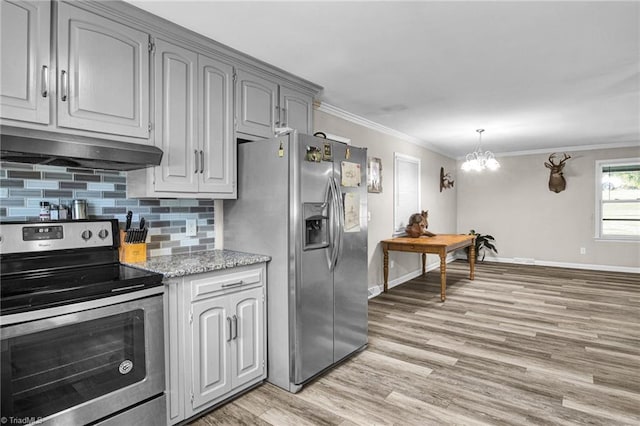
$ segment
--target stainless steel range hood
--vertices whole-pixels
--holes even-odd
[[[154,146],[73,135],[5,126],[0,126],[0,159],[13,162],[99,169],[127,171],[159,165],[163,154],[162,150]]]

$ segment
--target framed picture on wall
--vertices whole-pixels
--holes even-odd
[[[381,159],[373,157],[369,157],[367,164],[367,189],[369,193],[382,193],[382,185],[381,181],[382,177],[382,170]]]

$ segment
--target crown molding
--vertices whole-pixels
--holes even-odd
[[[505,152],[494,152],[495,157],[509,157],[531,155],[547,154],[551,152],[568,151],[584,151],[608,149],[625,148],[635,147],[640,149],[640,141],[630,141],[626,142],[606,144],[583,145],[573,146],[555,147],[551,148],[519,151]],[[464,157],[458,157],[457,160],[463,160],[466,158]]]
[[[441,150],[429,143],[421,139],[406,134],[367,119],[324,102],[314,102],[314,108],[317,110],[376,131],[386,134],[429,150],[454,160],[464,160],[465,156],[456,156]],[[546,154],[555,151],[582,151],[623,148],[636,147],[640,147],[640,141],[629,141],[617,143],[588,145],[568,146],[539,149],[504,152],[494,152],[495,157],[510,157],[531,155]]]
[[[388,135],[424,148],[449,158],[455,160],[456,158],[440,150],[431,144],[425,141],[398,131],[349,112],[327,103],[323,102],[316,102],[313,107],[317,110],[334,116],[370,129]]]

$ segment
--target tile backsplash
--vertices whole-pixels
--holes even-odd
[[[125,172],[24,164],[4,162],[0,164],[0,221],[39,221],[40,201],[47,201],[53,204],[70,206],[72,199],[87,199],[88,213],[90,219],[118,219],[123,228],[127,210],[133,211],[133,227],[137,226],[140,218],[144,217],[149,226],[148,249],[148,257],[170,254],[187,253],[215,249],[214,201],[210,199],[127,199],[127,180]],[[187,237],[185,233],[187,219],[197,219],[197,237]]]

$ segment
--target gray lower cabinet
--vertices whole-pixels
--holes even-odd
[[[311,133],[313,127],[312,118],[313,96],[293,89],[284,85],[280,85],[259,74],[240,69],[237,71],[236,92],[236,131],[242,134],[264,138],[270,138],[274,136],[276,127],[290,127],[296,129],[302,133]]]
[[[130,172],[129,197],[156,197],[191,198],[201,195],[220,199],[236,197],[236,146],[233,137],[233,66],[222,61],[193,51],[165,40],[158,38],[155,42],[154,58],[155,130],[155,143],[164,153],[161,165],[148,170]]]
[[[169,423],[173,424],[189,418],[214,406],[242,391],[261,382],[266,378],[265,355],[266,343],[265,286],[266,268],[264,263],[250,266],[230,269],[217,272],[199,274],[168,282],[167,301],[165,308],[166,327],[167,403]]]
[[[0,68],[0,117],[19,121],[48,124],[50,115],[49,98],[51,93],[49,88],[50,60],[50,22],[51,4],[45,1],[3,0],[0,3]]]

